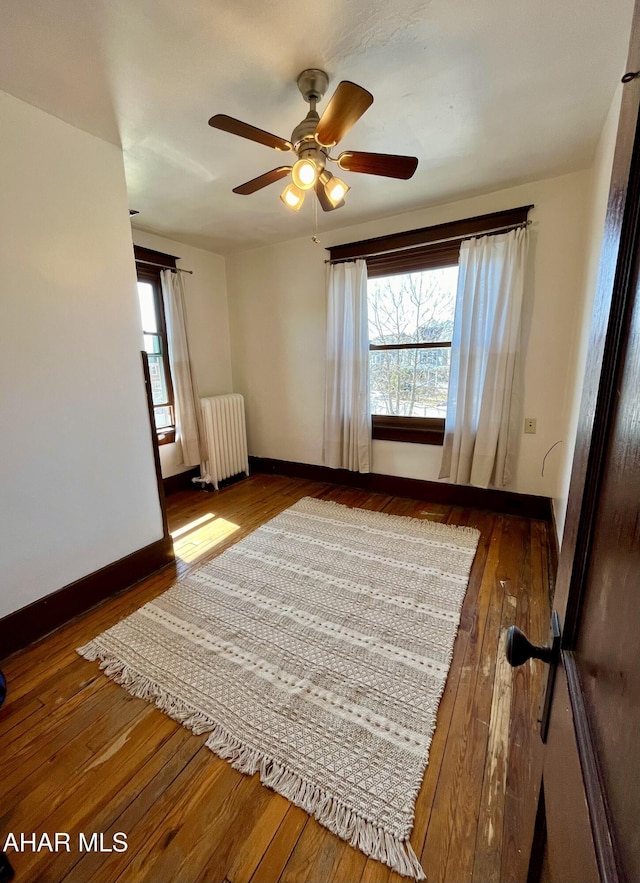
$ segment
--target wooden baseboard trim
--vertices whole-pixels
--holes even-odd
[[[546,497],[516,493],[494,489],[487,489],[371,473],[357,473],[342,469],[334,469],[324,466],[283,461],[269,458],[249,457],[251,473],[270,473],[362,489],[370,491],[432,502],[440,504],[461,506],[479,509],[486,509],[504,514],[523,516],[551,522],[551,500]]]
[[[193,490],[195,486],[192,482],[192,478],[200,476],[200,468],[196,466],[186,471],[162,479],[162,481],[165,497],[186,490]]]
[[[103,601],[129,588],[135,583],[175,561],[171,535],[167,536],[66,586],[0,619],[0,658],[4,658],[38,640]]]

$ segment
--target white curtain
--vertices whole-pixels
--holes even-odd
[[[367,300],[367,282],[366,261],[361,260],[330,265],[328,275],[328,302],[324,431],[323,457],[325,465],[366,473],[370,471],[371,423],[369,399],[369,346]]]
[[[505,234],[484,236],[463,242],[460,253],[458,288],[452,345],[448,403],[442,464],[440,476],[453,482],[481,487],[507,485],[511,479],[519,428],[519,356],[520,322],[527,243],[527,228],[519,228]]]
[[[198,429],[199,399],[191,367],[186,329],[186,315],[184,285],[181,273],[174,273],[169,270],[162,270],[161,280],[167,332],[170,367],[174,393],[176,440],[181,443],[184,464],[188,466],[200,465],[201,460],[199,427]]]

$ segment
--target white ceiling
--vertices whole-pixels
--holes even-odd
[[[308,199],[299,215],[287,210],[278,199],[282,182],[250,196],[233,195],[231,188],[282,163],[283,154],[208,127],[212,114],[225,113],[286,138],[308,110],[294,83],[301,69],[318,66],[328,72],[331,83],[320,113],[340,79],[352,80],[372,92],[376,101],[341,143],[340,148],[417,155],[420,166],[410,182],[343,173],[352,188],[344,208],[326,215],[318,211],[322,231],[588,166],[618,80],[623,72],[634,0],[326,0],[322,3],[257,0],[3,0],[0,9],[0,88],[78,127],[123,147],[131,208],[139,210],[135,226],[218,252],[296,237],[313,229],[313,200]]]

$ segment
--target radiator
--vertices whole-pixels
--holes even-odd
[[[204,437],[203,454],[206,458],[201,466],[202,482],[213,484],[217,490],[220,481],[243,472],[248,475],[249,471],[243,396],[238,393],[220,396],[201,398],[202,421]]]

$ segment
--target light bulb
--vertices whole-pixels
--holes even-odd
[[[335,209],[343,200],[350,188],[345,182],[329,173],[325,169],[320,176],[320,180],[323,185],[325,194],[327,198]]]
[[[299,159],[294,165],[292,169],[292,179],[295,185],[302,190],[307,190],[313,187],[318,176],[318,169],[313,161],[305,158],[306,159]]]
[[[341,201],[349,190],[350,189],[346,183],[339,178],[333,177],[327,187],[327,197],[335,204]]]
[[[295,211],[299,211],[304,201],[304,194],[295,184],[291,183],[285,188],[280,197],[285,205]]]

